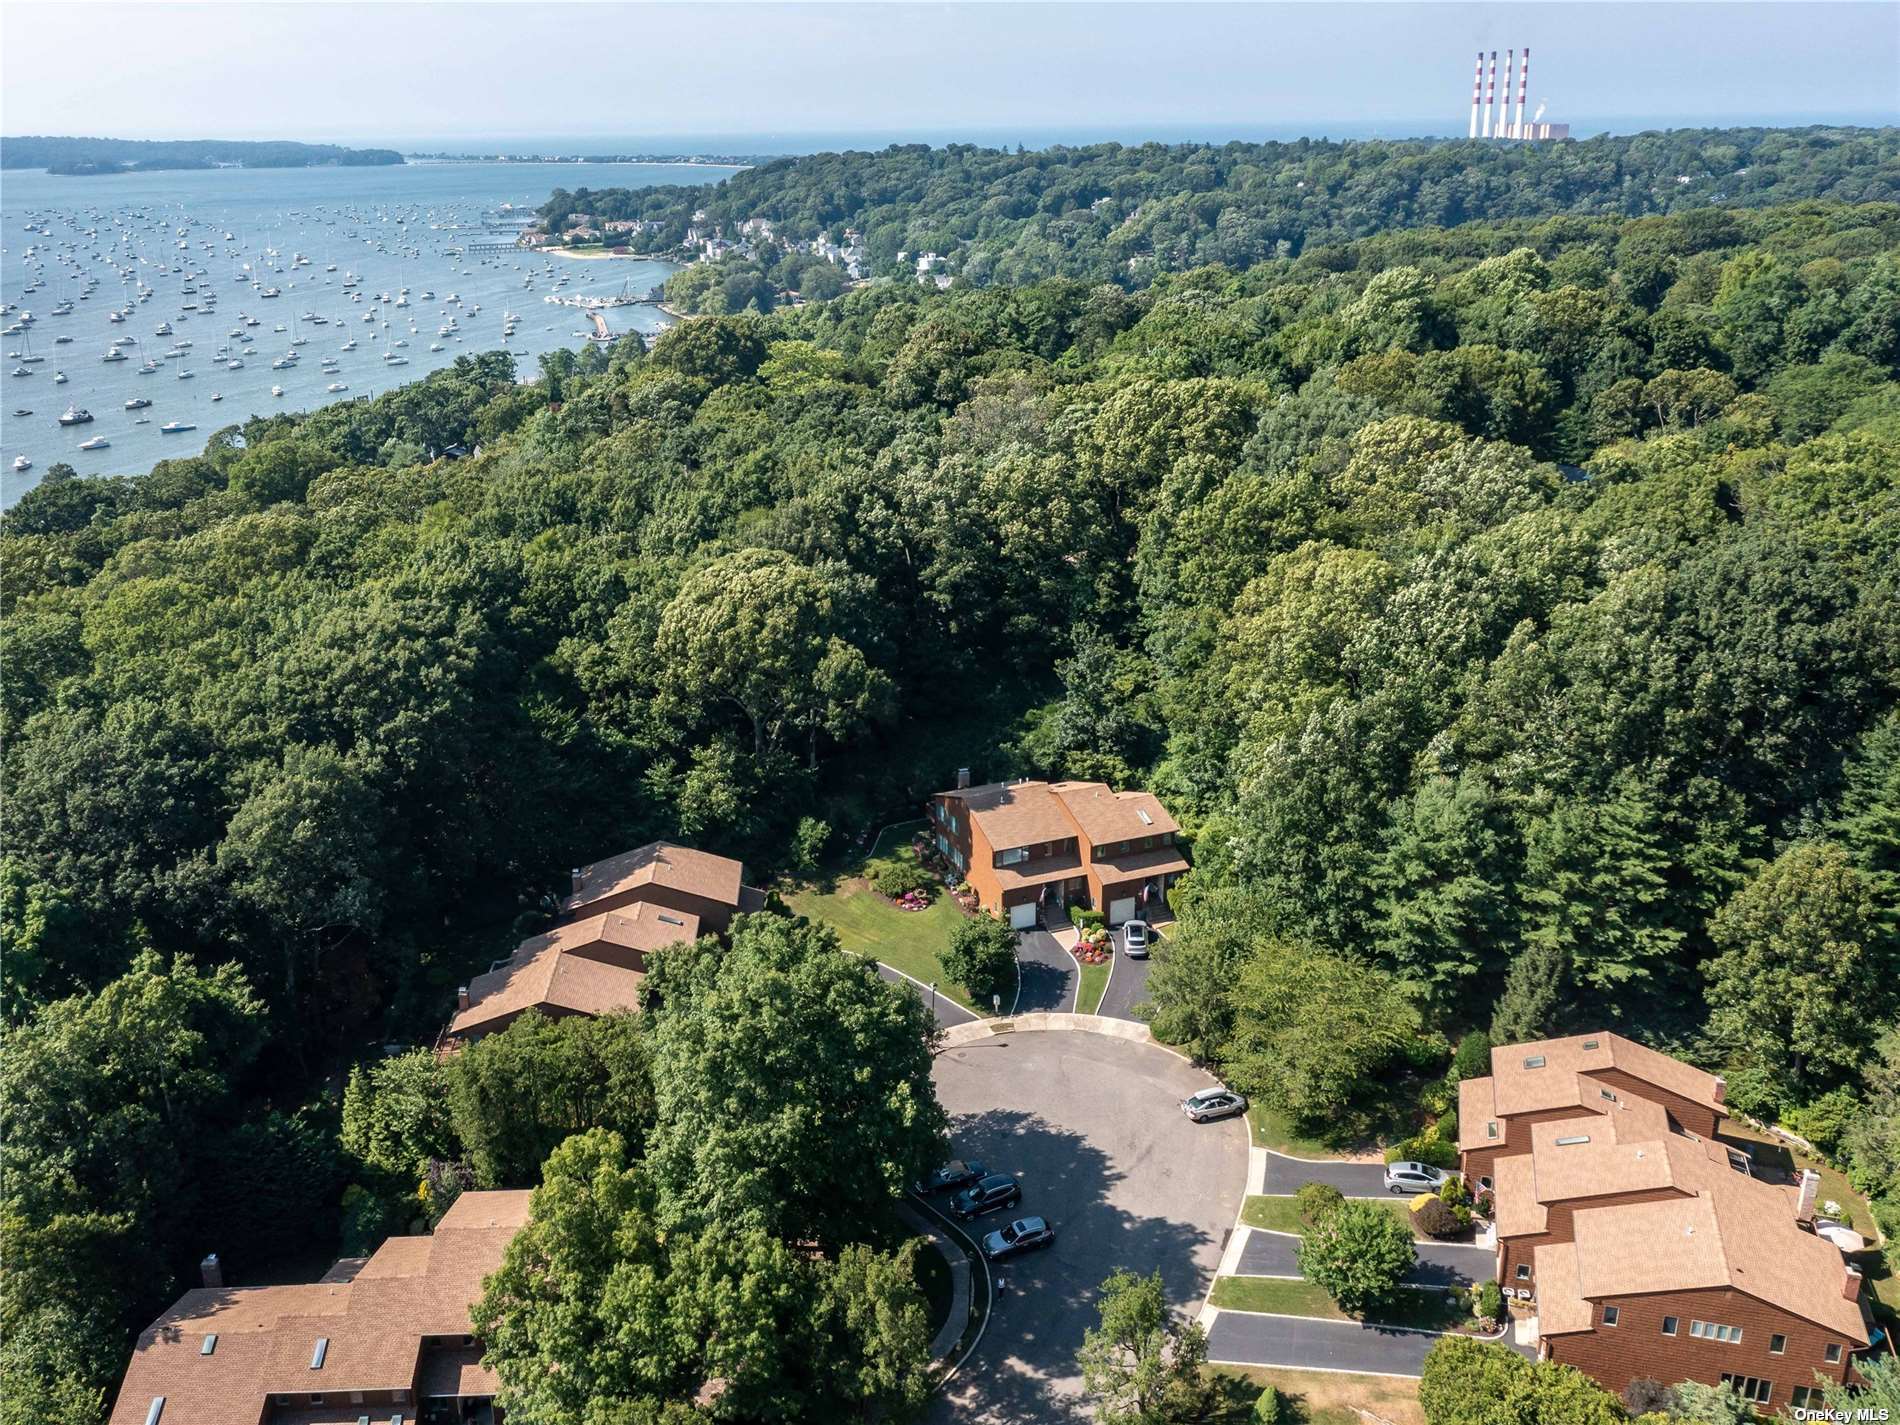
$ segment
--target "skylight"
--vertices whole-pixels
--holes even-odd
[[[1527,1057],[1523,1061],[1523,1066],[1527,1069],[1540,1068],[1546,1066],[1546,1057],[1541,1055]]]
[[[1136,814],[1140,821],[1145,825],[1153,826],[1153,820],[1149,813],[1144,809],[1136,808]]]
[[[145,1425],[158,1425],[164,1409],[166,1398],[161,1395],[153,1398],[148,1409]]]
[[[1575,1135],[1559,1137],[1554,1142],[1560,1146],[1568,1146],[1586,1144],[1591,1141],[1589,1135]]]
[[[309,1369],[315,1370],[321,1369],[324,1364],[330,1339],[326,1337],[318,1337],[315,1343]]]
[[[201,1345],[201,1356],[209,1356],[214,1353],[218,1340],[218,1333],[208,1333]]]

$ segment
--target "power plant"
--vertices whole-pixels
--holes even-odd
[[[1521,66],[1517,62],[1517,50],[1507,50],[1503,101],[1499,103],[1497,97],[1497,51],[1489,51],[1487,75],[1487,54],[1481,50],[1477,55],[1468,137],[1473,138],[1548,141],[1568,139],[1569,125],[1544,121],[1542,117],[1546,106],[1542,101],[1529,121],[1525,119],[1530,51],[1527,47],[1522,53]],[[1514,68],[1517,85],[1515,118],[1511,114],[1511,94]]]

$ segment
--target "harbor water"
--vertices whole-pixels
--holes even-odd
[[[160,459],[198,453],[212,434],[258,414],[299,411],[385,392],[471,353],[509,349],[524,380],[547,350],[583,346],[594,325],[586,313],[546,298],[648,292],[675,269],[670,263],[631,258],[570,258],[511,247],[521,224],[556,186],[633,187],[714,181],[736,170],[695,165],[420,162],[388,167],[183,171],[82,178],[13,170],[0,175],[0,301],[6,303],[5,374],[0,376],[0,507],[11,506],[57,461],[88,475],[143,473]],[[612,333],[656,331],[668,320],[652,306],[630,304],[603,313]],[[62,426],[58,418],[72,407],[92,414],[89,423]],[[105,448],[78,448],[103,436]]]

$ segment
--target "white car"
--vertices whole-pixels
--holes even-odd
[[[1147,923],[1138,919],[1125,922],[1122,928],[1125,954],[1131,958],[1144,959],[1149,956],[1152,937],[1151,929]]]
[[[1437,1193],[1451,1174],[1432,1166],[1416,1162],[1398,1161],[1385,1166],[1384,1184],[1388,1192],[1400,1194],[1415,1194],[1421,1192]]]

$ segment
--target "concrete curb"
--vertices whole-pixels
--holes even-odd
[[[1028,1014],[953,1026],[945,1032],[944,1047],[950,1048],[1013,1032],[1089,1032],[1151,1045],[1190,1063],[1179,1051],[1156,1041],[1148,1025],[1097,1015],[1082,1015],[1059,1012],[1033,1012]]]
[[[932,1363],[940,1369],[947,1369],[947,1359],[967,1327],[971,1309],[971,1264],[964,1250],[947,1236],[928,1216],[907,1201],[901,1205],[900,1212],[917,1232],[931,1241],[943,1257],[950,1272],[952,1295],[948,1316],[931,1343]]]
[[[951,1318],[932,1342],[933,1365],[938,1369],[931,1393],[939,1395],[977,1353],[995,1310],[995,1288],[989,1264],[971,1238],[933,1206],[926,1205],[912,1193],[903,1205],[907,1215],[928,1225],[934,1217],[947,1231],[928,1226],[928,1236],[955,1249],[951,1259],[953,1287]],[[972,1313],[975,1285],[971,1264],[981,1268],[986,1306],[974,1337],[967,1350],[958,1356],[955,1351]],[[957,1285],[962,1280],[962,1320],[957,1319]],[[971,1244],[966,1248],[948,1235],[951,1230],[962,1236]],[[956,1267],[961,1262],[963,1273],[960,1279]],[[949,1334],[952,1323],[956,1329],[954,1336]]]

